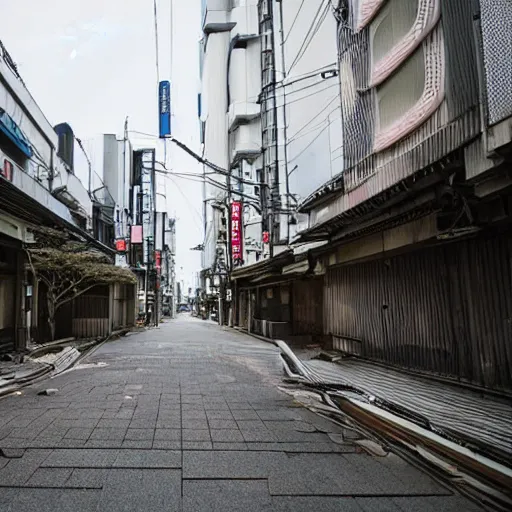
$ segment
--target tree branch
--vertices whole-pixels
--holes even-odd
[[[69,291],[84,281],[88,276],[83,276],[83,277],[78,280],[79,281],[73,282],[70,278],[69,282],[71,282],[71,285],[69,286],[63,291],[57,295],[55,299],[57,301],[56,302],[62,297]]]
[[[82,295],[86,292],[98,285],[94,284],[90,286],[89,286],[78,292],[73,296],[66,299],[55,305],[55,310],[59,309],[61,306],[68,302],[69,302]]]

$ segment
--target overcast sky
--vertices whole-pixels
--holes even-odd
[[[0,37],[18,66],[25,83],[52,125],[65,121],[71,125],[77,137],[87,141],[103,133],[122,134],[125,116],[129,116],[129,129],[150,134],[158,134],[157,95],[153,6],[153,0],[0,0],[0,15],[3,21]],[[173,0],[173,29],[172,74],[171,78],[171,23],[170,0],[158,0],[159,61],[160,79],[172,79],[173,135],[199,152],[199,135],[197,115],[197,94],[199,90],[199,76],[200,0]],[[201,211],[201,187],[199,183],[175,177],[158,181],[160,190],[166,189],[169,214],[177,216],[177,271],[187,286],[193,286],[192,274],[200,269],[200,252],[188,250],[202,242]],[[197,173],[201,170],[194,160],[176,148],[168,148],[168,162],[174,171]],[[163,160],[163,146],[155,139],[131,133],[137,144],[157,145]]]

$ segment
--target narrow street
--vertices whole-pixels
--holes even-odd
[[[276,347],[230,330],[183,315],[157,328],[104,344],[73,369],[53,379],[25,388],[21,394],[0,399],[0,508],[1,512],[164,511],[353,511],[473,511],[479,508],[392,454],[382,457],[372,456],[353,443],[352,433],[294,404],[291,398],[277,388],[282,382],[283,372]],[[49,387],[59,390],[52,396],[39,396],[38,392]]]

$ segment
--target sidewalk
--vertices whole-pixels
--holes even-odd
[[[344,358],[336,362],[330,362],[318,359],[308,359],[309,352],[296,350],[302,356],[301,363],[303,376],[313,383],[334,388],[338,387],[353,388],[373,400],[402,409],[405,414],[410,413],[413,422],[422,424],[446,437],[451,438],[460,444],[509,466],[512,458],[512,406],[510,401],[464,388],[405,373],[351,357]]]
[[[18,390],[22,386],[32,382],[44,376],[60,373],[68,368],[79,358],[80,354],[76,348],[68,347],[63,347],[59,352],[51,352],[36,358],[32,358],[26,357],[22,363],[18,363],[11,361],[4,361],[0,362],[0,397]]]

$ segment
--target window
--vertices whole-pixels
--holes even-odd
[[[260,188],[259,186],[255,186],[254,189],[254,194],[255,196],[259,196],[260,194]]]
[[[370,86],[377,86],[394,73],[402,63],[406,61],[425,40],[429,34],[435,27],[440,17],[440,0],[389,0],[372,23],[370,31],[370,37],[372,49],[371,80]]]
[[[396,74],[389,79],[381,86],[377,88],[377,95],[379,126],[379,130],[384,130],[389,127],[392,123],[408,112],[420,99],[423,93],[425,85],[425,64],[423,47],[421,47],[399,70]]]
[[[418,0],[389,0],[371,25],[372,57],[373,62],[376,63],[389,53],[392,48],[406,36],[413,26],[417,16],[418,10]]]

